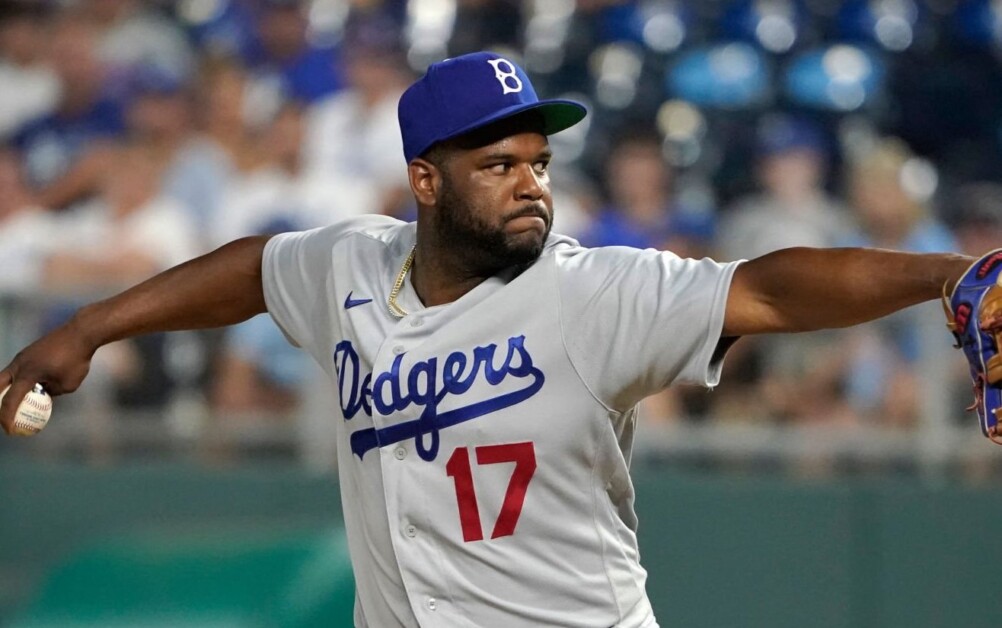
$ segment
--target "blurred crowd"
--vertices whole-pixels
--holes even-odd
[[[724,260],[750,258],[789,246],[873,246],[920,252],[955,251],[977,254],[1002,244],[1002,107],[1001,8],[986,0],[712,0],[691,3],[668,0],[224,0],[144,2],[137,0],[9,0],[0,5],[0,266],[0,293],[44,302],[35,332],[59,323],[73,308],[239,237],[315,227],[366,212],[414,218],[396,116],[397,97],[430,62],[485,47],[524,63],[542,94],[583,99],[593,112],[586,123],[554,138],[555,228],[589,245],[653,247]],[[907,312],[878,324],[823,334],[742,340],[731,351],[723,383],[715,393],[678,388],[648,401],[648,420],[800,422],[913,426],[919,418],[924,329]],[[265,315],[223,332],[195,335],[195,346],[157,337],[109,346],[96,360],[120,405],[156,409],[168,404],[179,388],[195,392],[214,415],[295,414],[309,366]]]

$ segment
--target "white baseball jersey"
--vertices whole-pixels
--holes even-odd
[[[339,392],[340,409],[330,413],[338,423],[338,459],[344,516],[357,587],[356,626],[514,627],[523,626],[653,627],[656,623],[645,590],[646,573],[639,563],[632,484],[628,474],[638,401],[676,380],[715,385],[720,371],[712,356],[722,328],[726,297],[735,265],[682,259],[669,253],[620,247],[588,249],[563,236],[551,235],[539,260],[520,275],[503,274],[487,280],[453,303],[424,308],[408,278],[396,302],[409,314],[400,320],[388,313],[387,298],[416,237],[415,224],[370,215],[307,232],[278,235],[266,246],[263,265],[264,290],[269,312],[291,340],[315,356]]]

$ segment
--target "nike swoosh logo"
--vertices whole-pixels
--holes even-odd
[[[372,299],[352,299],[353,291],[348,294],[346,299],[344,303],[344,307],[346,310],[361,305],[372,302]]]

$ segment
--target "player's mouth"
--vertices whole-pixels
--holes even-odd
[[[549,224],[548,220],[549,216],[545,208],[537,205],[531,205],[517,212],[506,220],[506,230],[510,232],[519,233],[532,230],[538,231],[541,233],[545,232]]]

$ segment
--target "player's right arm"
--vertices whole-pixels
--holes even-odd
[[[0,374],[0,390],[10,384],[11,389],[0,405],[0,427],[9,435],[18,403],[37,381],[53,395],[68,393],[77,389],[87,374],[92,357],[98,348],[111,342],[147,333],[220,327],[241,322],[266,310],[262,279],[262,259],[267,236],[239,239],[210,253],[170,269],[113,297],[81,308],[70,320],[22,350]]]

